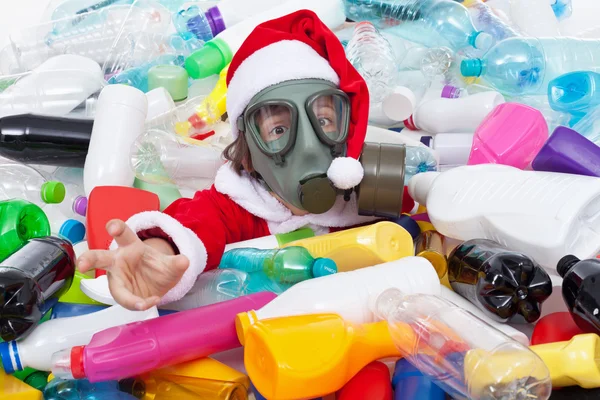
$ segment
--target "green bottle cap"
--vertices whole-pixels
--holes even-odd
[[[56,204],[60,203],[64,200],[66,192],[65,187],[62,182],[54,181],[47,181],[42,185],[41,190],[41,197],[44,202],[50,204]]]
[[[164,87],[170,94],[174,101],[179,101],[188,97],[188,73],[183,67],[176,65],[158,65],[151,68],[148,73],[148,90],[152,90],[159,87]]]
[[[278,243],[279,247],[281,247],[287,244],[295,241],[313,237],[315,236],[313,230],[309,228],[302,228],[295,231],[283,234],[276,234],[275,236]]]
[[[200,49],[190,55],[185,61],[185,68],[191,78],[198,79],[204,78],[218,73],[232,61],[233,54],[227,43],[221,39],[216,38],[208,42]]]
[[[332,259],[326,258],[317,258],[314,263],[312,269],[313,276],[316,278],[337,273],[337,268],[336,264]]]

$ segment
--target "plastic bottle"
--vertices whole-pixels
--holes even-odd
[[[588,113],[571,128],[592,142],[596,144],[600,144],[600,107],[597,107]]]
[[[369,90],[369,101],[373,104],[382,102],[394,87],[398,75],[396,61],[390,44],[370,22],[365,21],[360,23],[355,26],[353,35],[346,47],[346,54],[348,59],[365,80]]]
[[[568,18],[572,15],[573,10],[572,9],[572,0],[551,0],[551,6],[554,13],[556,17],[559,21]]]
[[[132,391],[139,398],[159,400],[167,400],[171,399],[190,400],[202,399],[213,400],[244,400],[248,399],[247,388],[237,382],[231,382],[183,376],[166,375],[158,376],[153,376],[140,379],[136,379],[132,386]]]
[[[374,309],[380,318],[387,320],[392,338],[401,355],[422,372],[428,375],[453,398],[465,399],[500,398],[512,398],[523,396],[541,399],[549,399],[552,387],[548,369],[539,357],[525,346],[513,340],[463,309],[437,296],[422,294],[407,295],[396,289],[388,289],[380,295],[374,305]]]
[[[135,138],[130,153],[130,168],[134,171],[137,178],[147,182],[163,184],[168,183],[196,189],[202,188],[203,182],[213,180],[218,170],[223,164],[222,149],[197,140],[191,141],[177,135],[157,129],[152,129]]]
[[[496,14],[492,8],[482,1],[478,0],[474,0],[467,6],[476,29],[489,34],[494,38],[496,42],[512,37],[520,36],[516,29],[498,16]]]
[[[595,256],[600,250],[600,228],[593,217],[600,198],[600,182],[597,178],[555,173],[520,170],[509,166],[488,164],[473,166],[464,166],[440,173],[422,173],[411,179],[408,190],[412,198],[420,204],[426,206],[430,220],[438,231],[445,236],[463,241],[480,238],[495,240],[514,251],[526,253],[544,267],[553,269],[564,254],[574,254],[582,258]]]
[[[354,271],[335,274],[298,283],[262,308],[239,314],[235,320],[239,330],[246,331],[251,325],[257,321],[276,317],[328,312],[338,314],[350,323],[358,324],[372,322],[377,319],[369,307],[372,297],[391,287],[399,287],[403,290],[410,293],[414,292],[434,294],[439,294],[440,290],[439,278],[430,262],[420,257],[406,257],[398,260]]]
[[[231,62],[233,56],[246,38],[255,27],[263,22],[283,16],[300,9],[306,9],[315,12],[322,22],[332,30],[345,22],[346,17],[340,0],[291,0],[255,15],[218,34],[214,39],[206,43],[204,47],[189,56],[185,62],[185,67],[190,77],[198,79],[219,73],[225,66]]]
[[[5,371],[0,370],[0,392],[3,396],[3,398],[13,399],[40,400],[44,400],[42,392],[22,382],[15,377],[5,374]]]
[[[596,334],[584,334],[575,336],[569,341],[537,345],[531,346],[531,350],[535,352],[544,362],[548,367],[552,381],[553,387],[564,387],[577,385],[583,388],[596,388],[600,387],[600,362],[595,356],[600,349],[600,337]]]
[[[379,111],[377,105],[372,105],[369,117],[369,121],[375,121],[373,113],[379,112],[386,118],[390,120],[390,125],[407,120],[413,114],[416,107],[424,102],[438,98],[445,97],[450,98],[451,95],[446,95],[442,87],[432,87],[431,82],[421,83],[422,82],[411,84],[408,82],[401,82],[407,86],[397,86],[384,98],[380,106],[381,110]]]
[[[225,30],[257,14],[275,7],[281,4],[281,0],[261,0],[250,3],[243,0],[224,0],[207,10],[205,16],[209,23],[214,36]]]
[[[403,358],[396,361],[392,382],[395,395],[394,400],[446,400],[446,393],[427,376],[414,367],[409,361]]]
[[[285,244],[281,247],[298,246],[306,248],[314,258],[327,258],[334,261],[339,272],[350,271],[383,263],[414,255],[414,251],[412,238],[406,230],[397,224],[387,221],[365,226],[307,238]]]
[[[379,361],[374,361],[363,368],[353,377],[336,393],[336,400],[359,400],[367,398],[374,400],[393,400],[393,391],[390,382],[389,370],[386,364]]]
[[[276,296],[272,293],[264,292],[209,306],[169,315],[146,321],[115,327],[96,333],[88,345],[65,350],[54,354],[52,361],[52,371],[57,378],[79,379],[86,378],[93,382],[116,379],[128,376],[135,376],[155,369],[188,361],[240,346],[236,335],[233,320],[238,313],[263,306]],[[206,324],[190,324],[190,321],[207,321]]]
[[[151,371],[150,376],[155,377],[164,377],[168,379],[174,377],[184,377],[197,378],[205,380],[219,381],[239,383],[247,389],[250,389],[250,380],[245,374],[221,362],[209,357],[207,357]]]
[[[48,219],[45,214],[37,205],[21,199],[0,201],[0,262],[26,243],[30,239],[47,236],[50,234],[50,225]]]
[[[61,182],[53,181],[48,181],[37,171],[31,167],[21,164],[2,164],[0,167],[0,175],[2,178],[0,182],[0,200],[7,200],[15,198],[20,198],[25,199],[43,208],[47,204],[54,204],[61,203],[65,197],[65,187]]]
[[[0,93],[0,117],[22,114],[34,113],[58,116],[66,115],[104,86],[104,78],[99,65],[95,61],[85,57],[71,54],[66,54],[50,58],[30,73],[18,78],[16,82],[7,89]]]
[[[186,8],[182,8],[173,15],[173,22],[178,33],[185,38],[193,37],[204,42],[211,40],[214,36],[211,25],[200,8],[196,5],[192,5]]]
[[[49,372],[42,371],[38,371],[31,368],[25,368],[24,370],[13,374],[12,375],[28,385],[38,390],[43,391],[47,384],[48,380]]]
[[[600,302],[596,285],[597,277],[600,273],[600,261],[595,259],[581,260],[577,257],[572,255],[567,255],[560,260],[557,265],[557,271],[563,279],[562,291],[564,300],[575,322],[583,332],[590,333],[596,333],[600,332],[600,321],[597,310],[600,306]]]
[[[399,357],[398,352],[390,336],[386,322],[378,322],[355,326],[338,315],[322,313],[317,314],[280,317],[258,321],[244,333],[237,331],[244,335],[244,364],[251,380],[261,394],[269,399],[298,398],[311,398],[325,395],[338,390],[370,362],[386,357]]]
[[[307,238],[314,237],[315,233],[312,229],[305,227],[288,233],[271,235],[249,240],[228,244],[225,248],[225,252],[239,248],[249,248],[270,249],[279,248],[288,243]]]
[[[0,304],[2,312],[0,316],[0,337],[5,341],[9,341],[24,337],[34,329],[40,320],[64,292],[70,288],[75,270],[75,255],[71,244],[65,240],[53,237],[31,239],[23,246],[3,261],[0,270],[0,282],[1,290]]]
[[[54,378],[48,384],[44,391],[44,400],[135,400],[139,398],[120,390],[120,385],[127,386],[127,384],[114,381],[101,382],[93,384],[86,380],[68,380]],[[133,381],[128,379],[127,381]]]
[[[535,157],[531,164],[532,169],[536,171],[541,171],[565,173],[600,177],[600,147],[589,140],[572,129],[560,126],[551,135]]]
[[[404,122],[407,128],[413,130],[421,129],[431,133],[459,133],[473,131],[477,128],[487,115],[499,105],[504,103],[504,97],[498,92],[491,91],[475,94],[467,97],[455,99],[441,98],[425,102],[418,106],[411,117]]]
[[[582,115],[587,113],[600,104],[600,74],[592,71],[575,71],[559,76],[549,82],[548,89],[548,97],[550,105],[554,110],[569,113],[573,115]]]
[[[268,250],[252,248],[240,249],[235,249],[224,253],[218,268],[222,269],[227,268],[232,268],[246,272],[263,272],[270,278],[280,283],[291,284],[297,283],[305,280],[333,274],[337,272],[337,268],[335,264],[331,259],[325,258],[313,258],[306,248],[298,246],[291,246],[281,249],[276,249]]]
[[[462,75],[466,77],[480,77],[504,94],[514,95],[533,94],[546,94],[549,82],[561,75],[569,72],[585,70],[596,71],[598,63],[600,45],[597,40],[576,39],[567,37],[555,38],[543,37],[545,38],[510,38],[498,43],[493,47],[481,58],[467,59],[462,61],[461,68]],[[519,3],[528,4],[528,1]]]
[[[450,284],[448,280],[448,265],[445,253],[445,237],[434,230],[430,230],[419,233],[421,234],[415,239],[415,256],[427,259],[434,267],[442,285],[450,288]]]
[[[59,208],[63,215],[70,217],[74,216],[81,217],[85,217],[87,210],[87,198],[84,193],[83,189],[76,185],[70,184],[65,185],[66,192],[65,199],[60,203]]]
[[[528,323],[534,323],[541,316],[541,304],[552,294],[552,283],[547,273],[533,260],[525,254],[512,251],[494,241],[481,239],[476,239],[465,242],[453,250],[448,259],[449,280],[454,291],[460,294],[476,305],[489,316],[501,322],[506,322],[520,316]]]
[[[132,68],[130,68],[122,72],[112,76],[108,81],[109,84],[121,84],[130,86],[140,90],[145,93],[149,91],[148,82],[148,71],[155,66],[162,65],[173,65],[182,66],[186,57],[179,55],[163,55],[154,60],[139,66]]]
[[[438,154],[441,166],[449,165],[454,166],[466,165],[470,154],[473,142],[474,133],[439,133],[434,136],[425,136],[421,137],[421,141],[430,147]]]
[[[134,88],[123,85],[109,85],[102,92],[98,100],[96,116],[84,169],[84,186],[87,197],[95,186],[132,186],[135,176],[129,165],[129,149],[136,138],[143,133],[147,109],[147,103],[146,96],[140,91]]]
[[[524,2],[517,0],[510,0],[510,14],[511,20],[519,29],[525,35],[535,37],[556,37],[561,36],[558,21],[548,0],[529,0]]]
[[[468,10],[460,4],[449,0],[399,0],[391,3],[380,0],[344,0],[347,16],[356,21],[369,21],[379,28],[385,28],[389,25],[397,25],[393,32],[413,42],[430,45],[432,40],[430,36],[435,35],[434,42],[439,46],[445,46],[455,50],[460,50],[467,47],[473,47],[477,49],[486,50],[490,47],[493,41],[489,34],[477,31],[473,25]]]
[[[48,371],[52,368],[51,357],[54,353],[66,348],[88,344],[94,334],[108,328],[159,317],[156,307],[143,311],[132,311],[125,309],[118,305],[114,305],[110,308],[85,315],[51,320],[42,324],[23,340],[0,343],[0,357],[5,371],[9,373],[28,367]]]
[[[16,161],[29,164],[40,164],[70,167],[83,167],[89,146],[93,123],[92,120],[55,117],[50,116],[26,114],[6,117],[0,119],[0,156]]]
[[[493,163],[510,165],[520,169],[525,169],[535,157],[549,136],[548,127],[543,115],[539,110],[519,103],[504,103],[496,107],[481,123],[477,128],[474,135],[472,148],[467,165]]]

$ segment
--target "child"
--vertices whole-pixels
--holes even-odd
[[[228,162],[221,167],[211,188],[196,193],[193,199],[178,199],[163,212],[144,212],[133,216],[127,222],[112,220],[106,226],[114,240],[111,250],[88,251],[79,258],[78,267],[83,272],[95,268],[106,268],[111,293],[117,302],[127,308],[141,310],[180,299],[189,291],[200,273],[218,266],[226,244],[278,233],[286,233],[308,225],[318,234],[329,232],[329,228],[349,227],[374,220],[358,215],[356,194],[350,191],[363,179],[363,169],[358,161],[366,134],[369,104],[368,91],[363,79],[347,60],[342,45],[333,33],[311,11],[303,10],[262,24],[252,32],[235,55],[228,71],[227,111],[235,140],[223,153]]]

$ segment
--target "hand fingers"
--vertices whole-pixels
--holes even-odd
[[[111,294],[116,302],[125,308],[136,311],[142,311],[158,304],[161,299],[157,296],[152,296],[145,299],[134,294],[127,288],[122,279],[114,275],[110,275],[109,283],[109,287]]]
[[[115,219],[108,222],[106,226],[107,231],[115,240],[119,247],[124,247],[136,242],[140,240],[136,234],[121,220]]]
[[[179,276],[183,275],[188,268],[190,263],[188,258],[183,255],[178,255],[176,256],[170,256],[170,261],[169,266],[171,271],[173,271],[173,274]]]
[[[77,260],[77,267],[80,272],[84,273],[92,269],[97,268],[101,268],[106,269],[111,267],[114,263],[115,255],[112,251],[106,250],[93,250],[84,252]]]

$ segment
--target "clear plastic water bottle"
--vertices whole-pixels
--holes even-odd
[[[471,15],[475,28],[491,35],[497,42],[512,37],[520,36],[516,29],[497,16],[489,6],[480,0],[474,0],[468,5],[468,9]]]
[[[365,80],[369,90],[371,104],[380,103],[391,90],[394,86],[398,76],[396,61],[390,44],[370,22],[362,22],[356,25],[353,35],[346,48],[346,54],[348,59]]]
[[[48,383],[44,391],[44,399],[49,400],[134,400],[138,398],[120,389],[133,386],[126,381],[134,382],[134,379],[128,379],[119,382],[115,381],[110,381],[91,383],[87,379],[79,380],[68,380],[55,378]]]
[[[536,94],[546,94],[549,82],[555,78],[568,72],[583,70],[600,71],[600,40],[577,39],[568,37],[554,38],[510,38],[498,43],[493,47],[481,58],[467,59],[462,61],[461,68],[462,75],[466,77],[481,77],[487,82],[503,93],[511,95]]]
[[[571,128],[576,131],[597,145],[600,145],[600,107],[595,108],[595,109],[588,113]]]
[[[549,0],[510,0],[510,12],[511,20],[524,35],[534,37],[552,37],[561,36],[557,19],[550,5]]]
[[[109,84],[125,84],[136,88],[144,92],[148,92],[148,73],[151,68],[158,65],[172,65],[183,66],[186,57],[179,55],[164,55],[150,62],[144,64],[138,67],[131,68],[111,77],[108,81]]]
[[[232,268],[251,273],[256,272],[262,272],[269,278],[279,283],[292,284],[309,279],[333,274],[337,272],[337,267],[334,261],[328,258],[313,258],[306,248],[298,246],[292,246],[280,249],[239,248],[230,250],[224,253],[219,266],[220,269]]]
[[[403,357],[422,372],[429,376],[454,399],[518,399],[523,398],[548,399],[552,390],[552,385],[548,369],[544,363],[536,354],[526,347],[465,310],[438,296],[423,294],[404,295],[399,289],[388,289],[379,295],[374,305],[374,311],[378,317],[388,321],[389,330],[393,341]]]
[[[463,5],[451,0],[397,0],[393,1],[381,0],[344,0],[347,17],[357,21],[369,21],[379,28],[395,26],[394,33],[414,42],[431,45],[434,40],[438,46],[445,46],[455,50],[471,47],[482,50],[486,50],[492,45],[493,39],[489,34],[478,31],[474,26],[468,11]],[[435,39],[430,38],[434,35]]]
[[[180,10],[173,15],[173,22],[179,34],[184,38],[193,37],[206,42],[212,39],[213,37],[212,31],[209,23],[205,16],[204,12],[196,5]]]
[[[61,203],[65,197],[65,187],[61,182],[53,181],[48,181],[36,170],[28,166],[21,164],[2,164],[0,168],[0,200],[6,200],[16,198],[25,199],[41,207],[47,204],[54,204]]]

